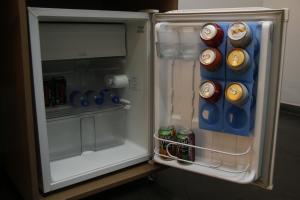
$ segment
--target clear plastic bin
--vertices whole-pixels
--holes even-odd
[[[161,25],[159,28],[158,33],[157,31],[158,41],[157,46],[158,56],[165,58],[174,58],[178,56],[179,52],[179,37],[178,32],[176,27],[169,26],[165,25]]]
[[[125,129],[126,123],[126,111],[122,108],[117,109],[103,112],[99,112],[90,114],[84,114],[64,119],[60,118],[48,121],[48,134],[50,154],[50,160],[58,160],[90,152],[112,147],[118,145],[124,144]]]
[[[199,57],[200,51],[200,38],[199,34],[200,30],[199,27],[187,26],[189,27],[181,27],[179,30],[180,50],[179,57],[185,59],[196,59]]]

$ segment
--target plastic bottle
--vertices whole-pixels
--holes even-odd
[[[78,107],[85,107],[89,106],[89,103],[86,95],[81,93],[80,91],[76,90],[74,91],[70,94],[70,101],[73,106]]]
[[[120,103],[120,99],[118,95],[117,97],[116,93],[115,95],[112,90],[107,89],[103,89],[100,91],[100,95],[104,97],[105,101],[104,99],[105,104],[118,104]]]
[[[102,105],[104,102],[104,95],[93,90],[89,90],[85,92],[85,94],[87,97],[89,105]]]

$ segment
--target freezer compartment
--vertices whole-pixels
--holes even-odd
[[[122,56],[126,56],[126,35],[125,31],[126,27],[125,24],[117,23],[105,23],[72,23],[44,22],[40,22],[40,33],[42,60],[56,60],[80,58],[110,57]]]
[[[225,89],[229,81],[233,81],[227,72],[226,60],[227,52],[227,40],[226,35],[222,42],[218,48],[222,53],[222,58],[223,62],[219,70],[207,72],[203,67],[198,60],[189,60],[179,57],[167,58],[157,54],[155,62],[155,126],[154,139],[155,143],[154,156],[155,161],[162,164],[239,183],[249,183],[257,179],[260,175],[261,155],[263,147],[264,133],[263,117],[267,113],[261,112],[264,110],[267,97],[265,95],[268,87],[270,64],[270,59],[271,43],[270,39],[272,32],[272,21],[257,22],[262,28],[258,31],[261,38],[259,55],[255,57],[260,59],[253,61],[258,65],[256,68],[256,79],[253,75],[252,82],[244,83],[249,90],[249,98],[246,104],[231,106],[227,103],[224,95]],[[160,127],[175,127],[177,132],[188,128],[195,136],[195,145],[191,143],[183,144],[175,137],[169,136],[169,138],[160,135]],[[200,84],[208,80],[219,82],[221,94],[217,100],[210,101],[200,98]],[[181,147],[189,151],[194,148],[195,154],[195,159],[182,159]],[[161,24],[167,24],[174,27],[180,27],[183,23],[170,22],[166,23],[164,22],[156,25],[157,28]],[[184,26],[201,27],[204,23],[185,23]],[[221,27],[226,28],[232,21],[227,22],[220,22]],[[234,130],[224,129],[225,122]],[[199,49],[203,49],[204,44],[200,44]],[[156,39],[158,40],[159,35],[156,31]],[[253,122],[253,129],[249,126]],[[242,112],[245,108],[247,112]],[[238,134],[242,132],[246,134]]]

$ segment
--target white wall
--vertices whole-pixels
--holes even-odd
[[[285,66],[283,71],[283,75],[282,92],[281,101],[284,103],[300,106],[300,53],[299,49],[300,45],[300,28],[299,24],[300,18],[300,0],[263,0],[263,7],[280,8],[289,8],[290,10],[287,35],[286,45],[285,62]]]
[[[290,8],[290,15],[288,27],[287,41],[286,46],[285,63],[284,67],[281,102],[294,105],[300,106],[300,56],[299,52],[300,42],[300,27],[298,24],[300,20],[300,0],[178,0],[178,8],[181,9],[213,8],[230,7],[256,7],[261,6],[273,8]]]

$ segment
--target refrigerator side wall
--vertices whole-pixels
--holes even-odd
[[[48,145],[48,140],[46,128],[46,117],[44,101],[43,88],[43,80],[42,73],[40,44],[39,29],[38,24],[39,24],[37,16],[35,16],[29,9],[29,18],[30,38],[31,48],[32,64],[33,72],[34,92],[36,108],[38,136],[41,165],[42,181],[42,186],[44,191],[48,191],[50,190],[49,186],[50,182],[50,165]]]

